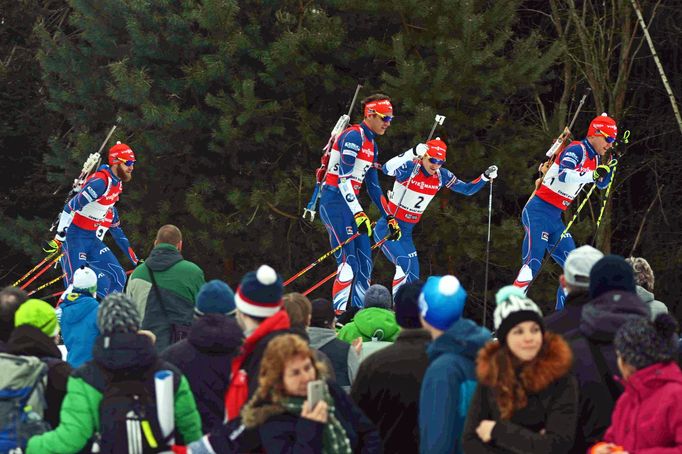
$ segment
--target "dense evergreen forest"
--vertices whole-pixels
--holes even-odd
[[[48,231],[87,155],[97,150],[110,128],[120,119],[109,146],[119,139],[134,148],[139,162],[118,206],[124,229],[139,256],[147,256],[158,227],[169,222],[183,229],[185,257],[201,265],[208,278],[221,278],[235,286],[243,273],[265,262],[276,268],[285,279],[330,249],[325,229],[317,218],[312,224],[300,218],[313,186],[321,151],[337,118],[348,109],[356,84],[363,83],[361,97],[380,91],[392,97],[396,116],[387,134],[378,140],[382,162],[425,139],[437,113],[447,118],[436,133],[449,144],[447,167],[463,180],[472,180],[492,163],[501,169],[494,186],[488,300],[493,290],[513,281],[519,268],[523,231],[519,218],[546,150],[571,118],[583,93],[590,92],[572,131],[581,139],[591,118],[605,110],[618,121],[620,131],[631,130],[629,142],[618,144],[622,156],[600,230],[594,228],[604,194],[595,193],[571,230],[577,244],[592,244],[613,253],[646,257],[656,273],[656,296],[676,311],[682,279],[682,187],[677,171],[682,131],[634,9],[640,8],[673,93],[682,99],[681,2],[642,0],[396,0],[389,2],[350,0],[263,1],[241,0],[0,0],[0,145],[3,177],[0,198],[0,283],[7,286],[45,255],[41,248],[54,234]],[[442,190],[414,232],[423,275],[451,273],[459,277],[470,295],[467,311],[477,320],[482,316],[488,208],[488,188],[469,198]],[[560,267],[548,263],[529,295],[548,310],[552,307]],[[289,291],[306,289],[336,268],[330,259],[288,286]],[[393,268],[380,253],[375,258],[374,281],[390,286]],[[329,296],[330,284],[311,296]],[[357,105],[352,120],[361,119]],[[393,182],[382,176],[385,189]]]

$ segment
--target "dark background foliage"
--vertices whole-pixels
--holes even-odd
[[[590,118],[606,109],[619,120],[621,130],[631,129],[602,230],[596,235],[593,223],[601,203],[595,196],[572,231],[578,244],[594,242],[606,252],[647,257],[657,274],[656,296],[676,310],[681,278],[680,188],[675,164],[681,136],[667,96],[629,0],[610,0],[606,2],[453,0],[373,2],[351,0],[339,1],[122,0],[18,1],[0,0],[0,145],[3,175],[0,209],[1,283],[10,284],[44,255],[40,247],[53,235],[48,230],[87,154],[97,150],[109,129],[120,119],[109,146],[117,139],[131,145],[139,159],[132,182],[127,184],[119,208],[125,230],[140,257],[148,255],[157,227],[169,222],[179,226],[185,235],[185,256],[204,267],[207,278],[223,278],[235,287],[243,273],[264,262],[273,265],[286,279],[330,248],[321,222],[307,223],[300,216],[311,192],[321,150],[338,116],[347,110],[357,82],[364,84],[361,97],[380,91],[393,97],[397,116],[387,135],[379,139],[382,162],[425,138],[437,113],[448,117],[437,133],[449,144],[447,168],[468,181],[494,162],[502,169],[494,187],[488,300],[496,288],[512,282],[519,267],[522,230],[518,216],[532,189],[535,169],[552,141],[571,116],[583,91],[593,89],[573,131],[582,138]],[[469,198],[442,190],[414,232],[423,275],[450,273],[458,275],[470,294],[468,313],[480,320],[486,285],[484,281],[488,188]],[[681,97],[679,42],[682,5],[644,0],[641,5],[658,52],[676,94]],[[560,268],[548,263],[530,295],[550,311]],[[317,267],[293,283],[287,290],[304,290],[335,269],[331,261]],[[374,281],[390,285],[393,271],[382,255],[376,255]],[[329,295],[329,284],[312,295]],[[393,182],[381,177],[385,189]],[[361,119],[357,106],[352,119]]]

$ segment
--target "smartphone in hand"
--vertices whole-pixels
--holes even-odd
[[[314,409],[318,402],[323,399],[324,390],[326,385],[323,380],[316,380],[308,382],[307,387],[307,400],[309,407],[308,407],[311,412]]]

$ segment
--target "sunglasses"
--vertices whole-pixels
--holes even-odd
[[[135,165],[136,161],[130,160],[125,160],[122,158],[117,158],[120,162],[124,163],[126,166],[131,167]]]
[[[603,136],[608,144],[613,144],[615,141],[616,143],[616,138],[612,137],[605,133],[599,130],[596,131],[596,132]]]
[[[388,123],[392,121],[394,117],[390,115],[385,115],[378,112],[375,112],[375,114],[381,118],[384,122]]]
[[[445,162],[445,160],[441,160],[436,158],[430,157],[429,160],[430,163],[437,165],[443,165]]]

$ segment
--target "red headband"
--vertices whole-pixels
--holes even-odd
[[[364,116],[367,117],[372,114],[378,113],[384,115],[393,115],[393,108],[390,100],[386,99],[382,99],[369,102],[365,105]]]

